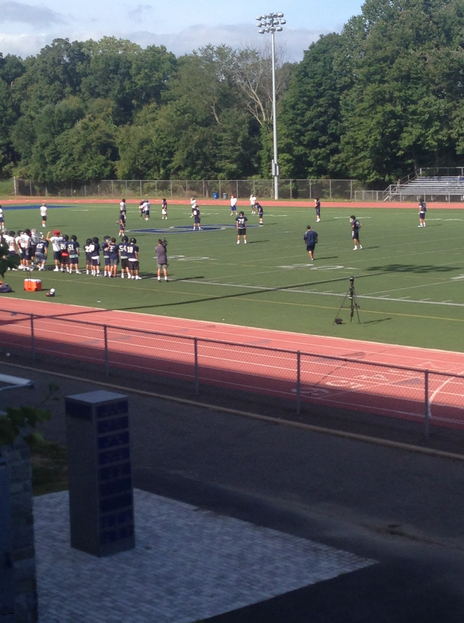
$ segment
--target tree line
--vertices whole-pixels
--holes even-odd
[[[143,48],[129,41],[106,36],[99,41],[72,42],[60,38],[25,60],[13,55],[0,55],[0,177],[20,176],[46,183],[85,182],[102,179],[235,179],[269,177],[272,154],[272,103],[270,51],[250,48],[234,49],[229,46],[208,46],[178,58],[161,46]],[[286,178],[354,178],[374,184],[390,183],[419,167],[462,165],[464,146],[464,0],[366,0],[360,14],[348,20],[341,33],[328,34],[309,46],[301,63],[277,63],[278,130],[280,174]]]

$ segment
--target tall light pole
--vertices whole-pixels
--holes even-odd
[[[280,169],[278,163],[277,130],[276,88],[275,69],[275,32],[279,32],[283,30],[282,25],[286,24],[283,13],[271,13],[259,16],[255,19],[258,21],[259,34],[271,33],[271,51],[272,73],[272,97],[273,119],[273,149],[272,172],[274,179],[274,198],[276,201],[279,197],[279,181]]]

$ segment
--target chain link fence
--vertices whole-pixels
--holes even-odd
[[[100,366],[107,377],[120,369],[164,379],[178,379],[190,383],[195,394],[199,394],[202,387],[213,386],[254,394],[258,402],[259,396],[283,399],[294,405],[295,412],[300,415],[303,404],[315,404],[393,418],[399,418],[421,423],[427,438],[430,426],[464,428],[464,376],[316,354],[183,336],[151,331],[124,328],[57,317],[0,311],[0,349],[7,351],[27,353],[35,360],[44,356]]]
[[[175,198],[184,199],[192,197],[228,200],[232,194],[240,198],[247,198],[252,194],[261,199],[270,200],[274,198],[274,179],[232,180],[104,180],[83,184],[46,184],[20,178],[13,178],[13,191],[15,196],[60,197],[103,197],[134,199],[135,198]],[[328,200],[339,200],[350,201],[356,198],[356,193],[363,190],[363,185],[356,180],[307,179],[303,180],[291,179],[279,179],[279,195],[281,199],[312,199],[319,197]]]

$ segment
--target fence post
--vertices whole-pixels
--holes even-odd
[[[296,385],[297,405],[297,410],[296,408],[297,415],[299,415],[301,410],[301,352],[297,350],[297,381]]]
[[[103,325],[104,333],[104,341],[105,361],[105,376],[108,377],[109,375],[109,357],[108,344],[107,325]]]
[[[198,338],[194,337],[194,366],[195,388],[195,394],[198,395],[199,393],[199,379],[198,358]]]
[[[34,324],[34,317],[32,313],[30,318],[31,328],[31,346],[32,356],[32,360],[35,361],[35,343]]]
[[[427,440],[429,436],[430,416],[429,390],[429,371],[425,370],[424,376],[425,394],[424,406],[425,408],[424,432],[425,437]]]

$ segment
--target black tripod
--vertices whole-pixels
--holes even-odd
[[[355,312],[356,312],[357,319],[358,323],[362,323],[360,316],[359,309],[359,305],[357,299],[354,283],[354,276],[350,276],[350,286],[348,291],[345,296],[337,314],[335,318],[334,323],[338,324],[342,324],[342,319],[340,318],[340,314],[345,305],[347,298],[350,304],[350,323],[352,322]]]

